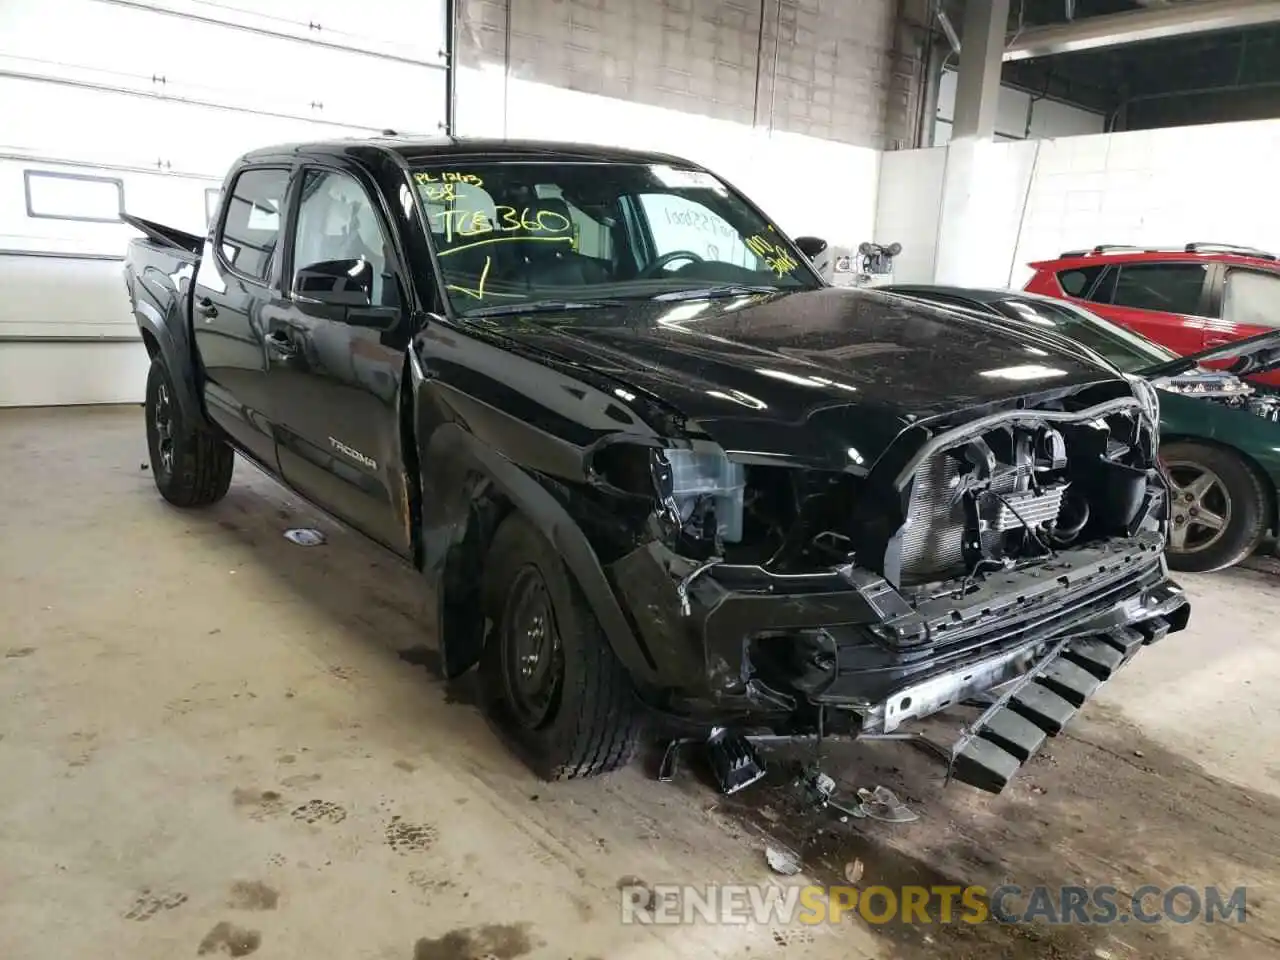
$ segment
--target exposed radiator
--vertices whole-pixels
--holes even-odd
[[[963,498],[958,495],[961,465],[954,457],[943,453],[921,464],[915,478],[909,510],[909,520],[903,536],[901,567],[904,583],[916,583],[960,574],[964,569],[965,508]],[[992,478],[989,490],[979,498],[981,515],[985,522],[981,537],[985,548],[999,534],[1021,528],[1024,520],[1035,529],[1058,519],[1066,487],[1065,483],[1042,488],[1040,492],[1016,489],[1029,483],[1030,469],[1005,467]]]
[[[902,541],[901,571],[905,582],[917,582],[950,573],[963,566],[964,506],[960,498],[954,498],[959,482],[959,465],[953,457],[941,454],[922,463],[916,474],[908,515],[909,519]]]
[[[1067,484],[1058,484],[1044,489],[1039,493],[1030,490],[1002,494],[998,497],[989,493],[985,495],[983,513],[990,529],[1001,533],[1023,527],[1023,521],[1034,528],[1055,521],[1059,515]]]

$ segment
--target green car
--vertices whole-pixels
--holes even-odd
[[[1233,565],[1255,551],[1268,534],[1276,534],[1280,508],[1280,394],[1240,378],[1280,367],[1280,330],[1183,357],[1069,302],[1018,291],[915,285],[889,285],[879,290],[949,307],[963,309],[1062,336],[1087,353],[1127,374],[1143,377],[1161,391],[1161,457],[1174,487],[1173,521],[1167,555],[1171,568],[1188,571],[1213,571]],[[1230,362],[1229,370],[1208,369],[1201,364]]]

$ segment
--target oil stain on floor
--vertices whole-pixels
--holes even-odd
[[[541,943],[535,943],[530,934],[530,924],[490,924],[453,930],[439,938],[421,938],[415,943],[412,960],[474,960],[478,958],[497,960],[513,960],[528,954]]]

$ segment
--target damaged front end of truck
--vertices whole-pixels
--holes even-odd
[[[768,729],[783,735],[829,734],[910,739],[917,720],[956,707],[955,738],[930,744],[945,757],[954,778],[996,792],[1139,648],[1185,626],[1190,610],[1182,590],[1168,578],[1164,557],[1169,509],[1167,486],[1156,459],[1158,399],[1145,381],[1113,379],[1088,386],[911,423],[869,464],[851,447],[842,468],[816,469],[721,446],[713,440],[605,439],[586,452],[587,483],[572,494],[574,518],[591,539],[630,627],[665,681],[641,692],[656,713],[691,729]]]

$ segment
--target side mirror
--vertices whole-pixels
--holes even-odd
[[[812,260],[824,252],[827,248],[828,244],[824,239],[811,236],[802,236],[795,238],[795,244],[806,257]]]
[[[372,265],[367,259],[360,258],[317,262],[303,267],[296,272],[293,285],[293,295],[298,301],[346,307],[371,307],[374,275]]]

